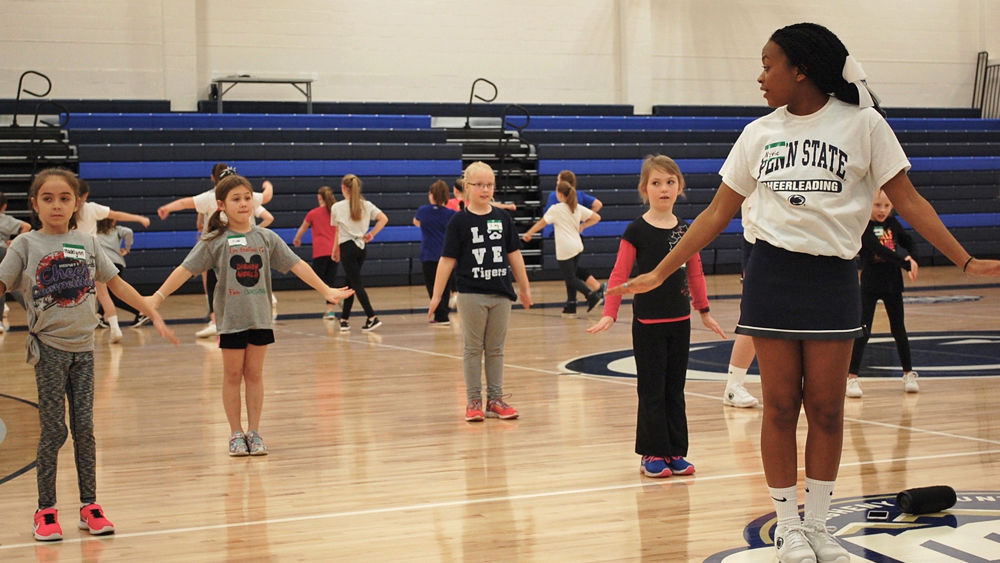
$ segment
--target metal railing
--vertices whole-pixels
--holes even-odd
[[[488,103],[493,102],[496,98],[498,94],[498,90],[495,84],[489,80],[484,78],[477,78],[472,84],[470,91],[469,101],[467,107],[467,113],[464,128],[469,130],[473,101],[476,99]],[[492,87],[493,91],[492,95],[488,98],[476,94],[476,88],[480,81]]]
[[[19,79],[17,91],[13,113],[13,117],[11,127],[18,127],[17,119],[22,92],[39,98],[43,98],[51,92],[52,84],[51,80],[45,75],[39,72],[33,70],[29,70],[22,73]],[[41,93],[34,92],[24,87],[23,84],[25,77],[30,75],[34,75],[43,78],[47,85],[45,92]]]
[[[977,54],[977,60],[972,103],[972,107],[980,110],[981,118],[1000,118],[1000,64],[990,64],[988,52],[982,51]]]

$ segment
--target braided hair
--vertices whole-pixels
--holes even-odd
[[[811,79],[822,92],[830,94],[845,102],[857,105],[859,101],[859,94],[856,86],[842,78],[845,61],[849,53],[846,47],[834,33],[822,25],[811,23],[797,23],[779,29],[771,35],[770,40],[779,46],[784,52],[790,64]],[[876,100],[874,108],[884,115]]]

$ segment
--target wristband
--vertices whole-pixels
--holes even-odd
[[[160,296],[161,300],[165,301],[166,297],[163,293],[158,290],[157,289],[154,293],[154,295]]]
[[[963,273],[967,271],[966,270],[969,264],[974,258],[971,254],[964,264],[962,268]]]
[[[698,312],[702,314],[706,314],[710,312],[710,307],[706,306],[706,307],[698,309]]]

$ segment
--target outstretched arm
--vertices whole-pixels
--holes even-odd
[[[304,220],[298,229],[293,239],[293,244],[296,248],[301,246],[301,240],[305,233],[308,229],[310,225],[308,220]]]
[[[739,209],[745,198],[726,185],[722,183],[711,203],[696,219],[672,251],[650,272],[641,275],[619,286],[607,290],[608,295],[619,295],[646,292],[657,287],[692,256],[717,237],[726,227]]]
[[[967,274],[1000,276],[1000,260],[974,260],[943,224],[933,207],[917,192],[905,172],[902,171],[884,185],[883,189],[898,213],[929,242]]]
[[[187,209],[194,209],[195,205],[193,197],[185,197],[173,201],[158,208],[157,213],[161,220],[165,220],[169,215],[170,213]]]
[[[541,218],[533,225],[523,234],[521,238],[526,242],[530,241],[533,235],[543,229],[547,223],[544,218]]]
[[[145,227],[149,227],[150,221],[148,218],[143,216],[125,212],[113,210],[109,212],[108,218],[113,219],[119,222],[136,222],[141,224]]]
[[[305,261],[300,260],[289,270],[294,274],[318,292],[330,303],[337,303],[341,299],[348,297],[354,293],[353,289],[345,288],[329,288],[325,283]]]
[[[265,205],[270,202],[273,197],[274,188],[272,183],[268,180],[264,180],[262,183],[262,204]]]
[[[161,336],[178,345],[179,342],[172,330],[167,327],[155,307],[148,302],[128,283],[116,275],[107,282],[108,289],[124,301],[138,310],[149,318],[157,329]]]

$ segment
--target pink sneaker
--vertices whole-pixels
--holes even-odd
[[[80,511],[80,516],[79,529],[88,529],[91,535],[101,535],[114,533],[115,529],[114,525],[106,518],[100,505],[93,503],[82,507]]]
[[[504,419],[514,419],[520,415],[516,409],[504,402],[502,398],[489,399],[487,403],[486,416],[489,417]]]
[[[43,541],[54,541],[62,539],[62,531],[57,519],[57,510],[53,508],[46,508],[48,509],[38,510],[34,515],[34,536],[36,540]]]

